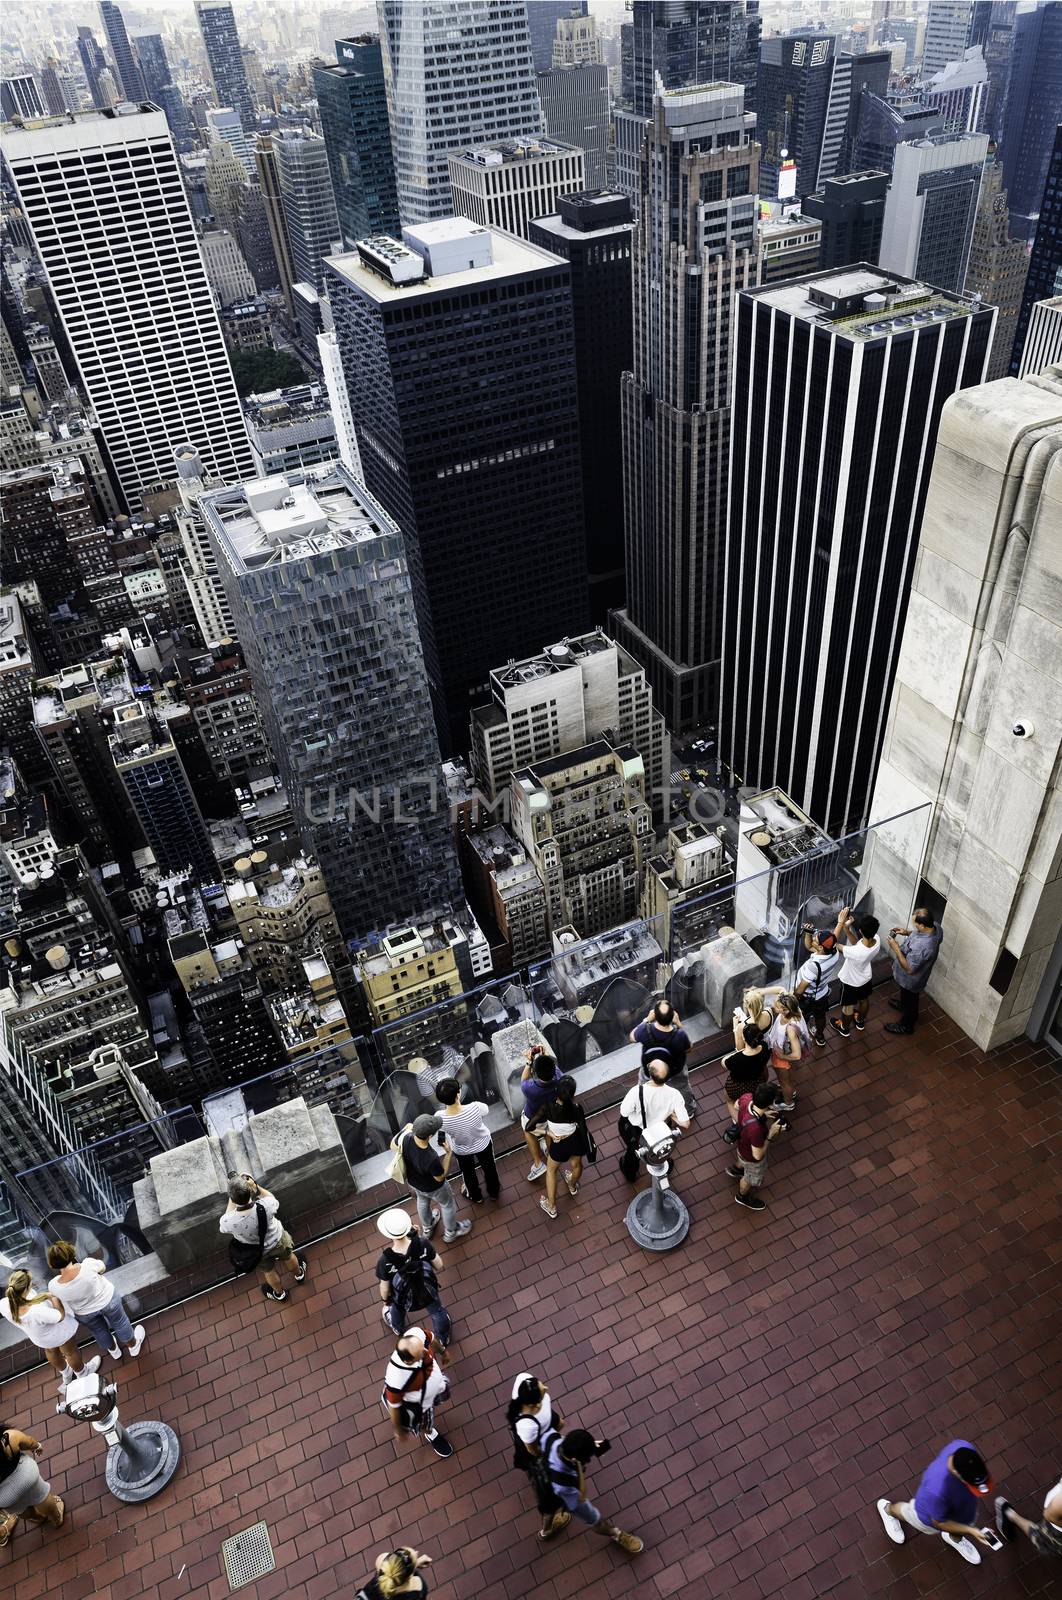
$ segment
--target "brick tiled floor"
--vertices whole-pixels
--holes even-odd
[[[1005,1492],[1029,1515],[1062,1469],[1062,1226],[1062,1075],[1047,1054],[1023,1042],[985,1057],[935,1011],[914,1040],[886,1037],[880,997],[865,1036],[832,1041],[803,1076],[796,1126],[773,1147],[766,1214],[735,1208],[720,1129],[721,1077],[715,1065],[693,1077],[702,1108],[675,1175],[694,1222],[681,1250],[655,1258],[632,1245],[621,1223],[629,1192],[617,1170],[613,1113],[597,1119],[602,1159],[552,1225],[539,1210],[520,1155],[503,1163],[504,1204],[477,1212],[474,1234],[446,1251],[446,1299],[454,1315],[453,1400],[444,1424],[458,1450],[450,1462],[393,1444],[378,1399],[387,1347],[371,1272],[379,1241],[371,1223],[348,1229],[311,1249],[309,1281],[285,1306],[268,1305],[244,1285],[228,1284],[150,1321],[148,1348],[120,1385],[124,1416],[161,1416],[181,1433],[183,1464],[171,1488],[144,1508],[122,1507],[104,1491],[102,1451],[85,1427],[55,1416],[43,1371],[5,1384],[2,1411],[46,1441],[44,1470],[67,1500],[68,1520],[60,1535],[21,1530],[5,1555],[8,1591],[20,1599],[227,1596],[220,1541],[261,1518],[269,1524],[279,1570],[244,1592],[260,1599],[350,1597],[380,1549],[408,1539],[435,1556],[431,1591],[443,1600],[560,1600],[577,1595],[817,1600],[1062,1596],[1062,1574],[1021,1543],[970,1567],[938,1541],[912,1535],[902,1550],[888,1543],[872,1506],[878,1494],[908,1495],[925,1463],[951,1435],[979,1440]],[[636,1561],[581,1531],[540,1550],[528,1484],[513,1468],[502,1416],[513,1374],[524,1366],[544,1375],[566,1416],[610,1435],[614,1452],[591,1473],[594,1499],[648,1541]]]

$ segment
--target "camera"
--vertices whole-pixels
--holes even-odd
[[[1032,737],[1034,733],[1034,726],[1032,722],[1026,719],[1020,719],[1013,724],[1012,731],[1013,736],[1020,739],[1028,739]]]

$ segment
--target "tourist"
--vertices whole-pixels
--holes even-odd
[[[835,930],[842,957],[839,975],[841,990],[841,1015],[830,1018],[830,1025],[843,1038],[849,1038],[851,1025],[859,1032],[864,1030],[872,986],[873,964],[881,949],[878,918],[867,915],[856,920],[846,906],[841,912]]]
[[[696,1115],[697,1103],[691,1091],[686,1063],[690,1045],[689,1036],[670,1002],[663,999],[654,1004],[647,1016],[629,1035],[630,1041],[641,1044],[643,1052],[641,1064],[645,1077],[648,1053],[661,1048],[666,1051],[669,1063],[669,1076],[672,1087],[681,1093],[688,1116]]]
[[[571,1514],[596,1532],[611,1539],[627,1554],[637,1554],[645,1548],[642,1539],[620,1529],[603,1515],[587,1498],[585,1471],[591,1460],[604,1454],[610,1448],[606,1440],[596,1439],[587,1430],[575,1429],[563,1437],[552,1439],[547,1456],[547,1469],[550,1484],[559,1500]]]
[[[812,924],[806,924],[802,930],[807,957],[797,970],[794,988],[816,1045],[822,1047],[826,1044],[825,1028],[830,996],[830,984],[842,962],[833,930],[815,930]]]
[[[42,1351],[47,1361],[60,1376],[60,1394],[64,1395],[70,1377],[83,1372],[95,1372],[99,1367],[101,1358],[97,1355],[85,1363],[75,1342],[78,1324],[77,1318],[67,1311],[58,1297],[48,1292],[34,1293],[30,1273],[24,1269],[17,1269],[9,1275],[5,1297],[0,1302],[0,1313],[32,1343]]]
[[[575,1099],[576,1087],[574,1077],[562,1076],[553,1084],[551,1095],[528,1120],[528,1132],[544,1123],[547,1143],[546,1166],[546,1194],[540,1200],[540,1206],[552,1220],[557,1218],[557,1173],[563,1167],[565,1184],[572,1199],[578,1195],[584,1158],[596,1159],[596,1151],[586,1121],[585,1113]]]
[[[897,1022],[886,1024],[886,1031],[900,1035],[913,1033],[918,1021],[921,994],[926,987],[942,943],[942,930],[934,923],[931,913],[924,907],[913,912],[913,928],[893,928],[887,942],[893,954],[892,975],[899,993],[889,1004],[901,1014]]]
[[[766,1032],[755,1024],[745,1021],[740,1011],[735,1011],[733,1026],[734,1034],[734,1050],[725,1056],[721,1063],[727,1074],[724,1085],[724,1094],[730,1120],[722,1136],[729,1142],[736,1142],[738,1135],[737,1125],[738,1101],[743,1094],[750,1093],[757,1085],[766,1081],[771,1052],[766,1043]]]
[[[766,1033],[770,1026],[773,1014],[769,1008],[764,992],[758,988],[747,988],[743,993],[740,1007],[736,1008],[734,1014],[735,1019],[740,1015],[744,1020]]]
[[[442,1348],[448,1346],[452,1331],[451,1319],[441,1302],[437,1273],[443,1262],[432,1243],[420,1235],[406,1212],[400,1208],[389,1208],[377,1218],[377,1229],[388,1242],[377,1262],[376,1271],[383,1308],[383,1320],[393,1333],[401,1336],[410,1320],[419,1321],[427,1317]]]
[[[79,1262],[76,1247],[69,1241],[59,1240],[47,1248],[47,1264],[57,1275],[49,1282],[49,1290],[92,1335],[101,1351],[119,1360],[123,1352],[132,1359],[138,1355],[146,1337],[143,1325],[132,1326],[120,1293],[105,1277],[105,1262],[90,1255]]]
[[[424,1566],[432,1564],[432,1558],[409,1547],[401,1547],[393,1552],[383,1552],[376,1558],[374,1574],[354,1600],[388,1600],[395,1595],[424,1596],[428,1594],[428,1584],[421,1571]]]
[[[410,1131],[401,1138],[400,1145],[406,1180],[417,1203],[418,1214],[425,1237],[429,1239],[437,1227],[441,1213],[444,1226],[443,1241],[450,1243],[470,1232],[472,1225],[470,1220],[459,1221],[457,1203],[450,1186],[449,1175],[454,1156],[452,1145],[442,1153],[431,1142],[442,1127],[442,1117],[422,1114],[414,1119]],[[434,1210],[432,1200],[438,1200],[439,1211]]]
[[[1062,1558],[1062,1479],[1046,1493],[1041,1519],[1037,1522],[1033,1522],[1017,1513],[1007,1500],[1001,1497],[995,1500],[995,1518],[997,1528],[1003,1538],[1010,1542],[1018,1529],[1029,1538],[1037,1554]]]
[[[571,1521],[571,1515],[550,1485],[547,1460],[544,1450],[563,1426],[563,1416],[555,1412],[546,1386],[531,1373],[518,1374],[514,1384],[506,1418],[514,1443],[514,1466],[527,1473],[536,1495],[536,1502],[543,1521],[536,1537],[543,1542],[559,1533]]]
[[[629,1090],[620,1105],[619,1130],[624,1143],[624,1150],[619,1163],[623,1175],[632,1183],[638,1178],[641,1162],[636,1153],[645,1128],[655,1123],[664,1122],[684,1132],[690,1128],[690,1118],[680,1090],[673,1083],[668,1052],[665,1048],[653,1047],[646,1051],[643,1061],[648,1077],[646,1082],[639,1075],[639,1082]]]
[[[778,1109],[787,1112],[795,1109],[796,1097],[793,1087],[792,1070],[801,1060],[810,1035],[804,1021],[799,1000],[795,994],[782,991],[777,994],[772,1003],[773,1019],[766,1038],[771,1054],[771,1065],[775,1071],[782,1097],[778,1103]]]
[[[246,1274],[259,1268],[264,1279],[260,1289],[264,1297],[275,1302],[287,1301],[288,1292],[283,1286],[278,1270],[279,1264],[287,1267],[296,1283],[303,1283],[307,1273],[307,1262],[296,1253],[292,1237],[279,1219],[279,1203],[275,1196],[261,1186],[249,1174],[238,1174],[229,1179],[227,1209],[218,1222],[220,1231],[229,1237],[230,1260],[237,1274]]]
[[[431,1331],[420,1327],[407,1328],[399,1338],[386,1369],[382,1401],[391,1419],[396,1438],[422,1437],[439,1457],[448,1458],[453,1454],[453,1446],[435,1428],[434,1411],[437,1404],[449,1397],[449,1385],[442,1370],[442,1354]]]
[[[460,1102],[460,1086],[455,1078],[444,1078],[436,1086],[436,1097],[442,1105],[442,1133],[457,1159],[463,1180],[463,1193],[473,1204],[482,1205],[483,1197],[478,1180],[477,1165],[482,1169],[488,1195],[494,1200],[500,1196],[500,1184],[491,1136],[486,1123],[488,1108],[486,1103],[478,1101]]]
[[[532,1182],[543,1176],[547,1170],[544,1148],[539,1138],[529,1131],[529,1120],[538,1110],[544,1101],[552,1095],[554,1084],[562,1077],[555,1059],[540,1046],[532,1046],[528,1052],[520,1083],[524,1105],[521,1122],[525,1140],[532,1161],[527,1180]]]
[[[978,1500],[991,1494],[992,1484],[986,1464],[975,1446],[968,1441],[959,1439],[948,1443],[926,1469],[912,1501],[895,1503],[881,1498],[876,1504],[888,1537],[897,1545],[905,1542],[904,1525],[928,1535],[938,1534],[970,1564],[980,1564],[979,1544],[990,1549],[990,1543],[976,1524]]]
[[[783,1120],[777,1119],[775,1111],[779,1092],[777,1084],[759,1083],[751,1093],[742,1094],[738,1102],[737,1160],[725,1170],[729,1176],[740,1180],[735,1199],[737,1203],[750,1210],[759,1211],[765,1209],[766,1203],[758,1192],[765,1178],[769,1145],[776,1136],[788,1126]]]
[[[64,1521],[64,1503],[41,1476],[37,1463],[43,1447],[35,1438],[13,1427],[0,1424],[0,1548],[9,1543],[21,1516],[35,1522],[58,1528]],[[16,1594],[18,1584],[11,1584],[11,1594]]]

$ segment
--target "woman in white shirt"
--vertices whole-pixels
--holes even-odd
[[[844,907],[839,916],[834,935],[843,954],[838,975],[841,987],[841,1016],[830,1017],[830,1025],[842,1038],[849,1038],[852,1024],[860,1032],[864,1030],[871,992],[873,963],[880,953],[881,943],[878,937],[879,919],[868,915],[855,920],[849,907]]]
[[[455,1078],[443,1078],[436,1085],[435,1094],[442,1107],[442,1132],[454,1153],[462,1174],[464,1195],[475,1205],[483,1204],[483,1196],[478,1182],[477,1163],[482,1170],[488,1194],[492,1199],[499,1199],[500,1183],[490,1133],[485,1120],[489,1109],[486,1103],[480,1101],[460,1102],[460,1085]]]
[[[96,1371],[101,1363],[98,1356],[85,1363],[74,1341],[77,1333],[77,1319],[66,1311],[59,1300],[50,1293],[34,1293],[30,1273],[24,1269],[17,1269],[9,1275],[5,1297],[0,1302],[0,1314],[43,1352],[49,1363],[60,1375],[60,1392],[65,1393],[68,1377],[78,1373]]]
[[[507,1411],[507,1421],[514,1440],[514,1466],[526,1471],[535,1491],[538,1508],[542,1516],[542,1525],[536,1537],[543,1542],[561,1531],[571,1521],[571,1513],[567,1511],[537,1468],[542,1455],[542,1442],[549,1433],[559,1433],[563,1425],[563,1416],[553,1410],[550,1396],[545,1384],[527,1372],[517,1375]]]
[[[143,1325],[133,1328],[121,1297],[105,1276],[105,1262],[90,1256],[79,1263],[75,1246],[70,1241],[59,1240],[47,1249],[47,1264],[57,1275],[49,1282],[49,1290],[62,1304],[92,1335],[101,1351],[119,1360],[123,1350],[132,1359],[138,1355],[146,1336]]]

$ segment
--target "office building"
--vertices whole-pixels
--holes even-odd
[[[365,481],[354,425],[349,395],[346,388],[337,336],[334,327],[317,334],[317,348],[336,438],[335,442],[336,456],[360,483]]]
[[[175,658],[174,693],[187,705],[217,785],[230,790],[245,785],[271,766],[272,758],[253,691],[250,676],[238,645],[233,641],[204,649],[180,651]]]
[[[838,836],[865,821],[882,739],[941,406],[954,391],[983,381],[995,312],[972,300],[862,264],[738,296],[735,336],[735,393],[719,715],[719,757],[740,783],[760,788],[777,784],[819,824]]]
[[[621,97],[626,108],[645,120],[652,116],[658,74],[665,91],[722,81],[742,84],[750,110],[755,96],[761,23],[758,0],[654,0],[633,0],[630,45],[624,55]]]
[[[103,110],[109,103],[104,94],[100,76],[107,66],[106,58],[91,28],[82,26],[77,29],[77,48],[93,105],[96,109]]]
[[[822,225],[819,221],[796,212],[777,217],[762,219],[760,227],[760,241],[762,250],[761,283],[768,284],[783,281],[788,278],[803,277],[819,269],[822,237]]]
[[[158,105],[159,92],[172,84],[172,76],[163,40],[159,33],[136,35],[132,42],[133,53],[143,81],[146,98]]]
[[[969,47],[958,60],[950,62],[931,78],[923,81],[919,92],[922,101],[939,115],[944,132],[979,132],[984,128],[989,82],[982,46]]]
[[[699,822],[682,819],[669,826],[665,846],[646,860],[644,882],[639,914],[653,923],[653,932],[665,950],[672,950],[672,934],[678,932],[677,918],[681,915],[682,940],[689,948],[701,934],[708,939],[713,918],[718,922],[719,904],[712,896],[734,881],[734,870],[724,825],[710,828]],[[699,919],[691,909],[703,901],[703,918]]]
[[[958,293],[964,285],[988,144],[987,134],[933,134],[924,139],[897,147],[884,213],[879,265],[902,276],[916,277],[934,287]]]
[[[1062,635],[1057,601],[1062,452],[1062,376],[1056,368],[1024,381],[970,389],[943,407],[903,639],[874,799],[874,816],[884,818],[927,803],[932,807],[918,898],[945,916],[946,933],[928,993],[986,1051],[1028,1035],[1057,1037],[1062,974],[1058,870]],[[884,829],[869,864],[879,884],[906,845],[901,833],[890,842]],[[991,645],[986,648],[985,618],[990,619]]]
[[[855,172],[828,180],[820,191],[806,197],[802,207],[807,215],[820,221],[822,230],[819,266],[824,270],[843,267],[857,262],[878,263],[889,177],[887,172]]]
[[[843,175],[855,170],[855,154],[862,97],[866,92],[887,99],[891,69],[891,61],[887,50],[868,50],[861,54],[846,54],[850,79],[850,98],[843,140],[834,175]]]
[[[10,121],[14,119],[32,120],[44,117],[47,113],[37,80],[31,72],[0,78],[0,106],[4,119]]]
[[[229,147],[239,163],[244,175],[244,180],[253,179],[255,172],[255,140],[244,129],[237,112],[229,108],[211,108],[206,111],[206,129],[209,145],[223,144]]]
[[[1031,308],[1019,374],[1021,378],[1034,377],[1043,372],[1047,367],[1062,363],[1062,296],[1055,296],[1035,303]]]
[[[760,164],[760,193],[781,200],[804,197],[834,172],[847,121],[851,84],[850,67],[835,83],[836,37],[810,31],[770,37],[761,42],[756,88],[757,132],[763,151]],[[829,133],[828,158],[823,165],[827,129]]]
[[[459,874],[445,809],[433,801],[442,790],[438,749],[403,537],[367,492],[341,465],[306,484],[299,475],[273,477],[204,495],[201,503],[235,626],[304,846],[318,859],[344,938],[361,938],[425,906],[446,906],[459,892]],[[293,653],[290,640],[297,635],[301,646]]]
[[[218,871],[211,847],[210,838],[166,720],[150,704],[126,704],[117,710],[109,740],[112,759],[143,833],[154,854],[156,862],[164,872],[190,871],[202,881],[214,881]]]
[[[23,609],[15,591],[0,592],[0,752],[7,750],[27,777],[39,777],[42,767],[41,752],[33,730],[31,685],[40,674],[41,665],[37,648],[27,626]]]
[[[582,451],[583,495],[592,620],[603,623],[610,609],[624,605],[623,476],[615,469],[622,452],[621,374],[630,369],[633,360],[632,271],[634,220],[627,196],[604,190],[561,196],[556,214],[537,218],[530,226],[529,239],[570,263],[577,387]]]
[[[635,748],[643,761],[647,797],[654,811],[660,809],[669,774],[670,741],[663,719],[654,708],[645,672],[600,629],[547,647],[534,656],[499,667],[490,676],[491,702],[474,708],[471,718],[471,763],[478,789],[492,805],[506,789],[513,770],[557,757],[602,738]]]
[[[696,727],[715,715],[721,591],[719,582],[726,513],[726,474],[730,421],[730,311],[734,290],[759,282],[757,181],[759,149],[740,85],[719,84],[665,94],[658,99],[642,158],[642,195],[634,261],[634,368],[623,380],[624,478],[628,602],[624,611],[615,613],[609,630],[646,669],[655,702],[673,732]]]
[[[404,229],[405,244],[379,239],[330,262],[330,295],[344,374],[367,487],[400,525],[406,542],[431,691],[445,754],[462,748],[469,714],[499,661],[534,652],[547,639],[583,631],[589,621],[570,266],[540,248],[459,218]]]
[[[116,483],[131,513],[141,508],[145,493],[173,480],[173,444],[192,439],[216,475],[230,478],[251,471],[251,458],[233,377],[173,148],[162,112],[121,108],[111,113],[91,112],[10,132],[4,154],[55,298]],[[122,219],[121,229],[109,225],[112,213]]]
[[[602,42],[597,33],[596,19],[579,13],[574,7],[571,15],[557,18],[556,33],[552,42],[552,54],[547,68],[540,68],[537,50],[535,54],[536,71],[540,73],[551,68],[589,63],[601,65],[604,61]],[[532,26],[533,42],[534,46],[534,26]]]
[[[891,176],[896,150],[900,144],[914,142],[943,131],[939,114],[924,104],[918,95],[903,94],[895,98],[882,96],[865,89],[859,98],[852,162],[853,172],[883,171]]]
[[[337,459],[338,453],[335,424],[331,412],[327,390],[320,383],[306,383],[248,396],[243,405],[257,473],[264,477],[308,468]]]
[[[1002,168],[991,148],[986,159],[977,208],[965,283],[966,294],[980,294],[985,303],[997,307],[997,319],[986,379],[990,381],[1007,375],[1029,266],[1029,254],[1023,242],[1010,239],[1008,197],[1002,187]]]
[[[1040,300],[1052,298],[1062,292],[1062,122],[1056,129],[1053,149],[1038,209],[1038,220],[1011,355],[1010,374],[1015,377],[1022,369],[1024,347],[1032,308]]]
[[[559,34],[559,25],[563,26],[566,19],[587,20],[588,5],[586,0],[535,0],[527,6],[531,50],[535,72],[542,72],[553,64],[554,47]]]
[[[558,196],[586,188],[582,150],[541,135],[513,139],[448,156],[454,213],[482,226],[498,229],[528,238],[531,219],[556,212]]]
[[[392,930],[377,942],[369,945],[358,963],[357,973],[374,1025],[380,1027],[462,995],[463,987],[454,949],[439,929],[430,925],[423,927],[402,927]]]
[[[187,590],[200,634],[208,648],[234,638],[233,624],[226,594],[219,576],[215,551],[208,534],[200,506],[200,499],[207,490],[221,487],[221,480],[207,477],[202,461],[191,445],[178,446],[175,455],[176,482],[179,498],[175,513],[182,546],[182,566]]]
[[[294,318],[293,290],[295,272],[280,186],[276,154],[272,134],[259,134],[255,150],[256,170],[280,285],[289,321]]]
[[[986,23],[993,8],[990,4],[975,4],[968,0],[929,0],[926,18],[922,60],[922,79],[931,78],[951,63],[961,60],[968,46],[983,42]]]
[[[455,44],[453,10],[448,6],[412,5],[406,0],[379,0],[378,6],[400,218],[409,224],[444,218],[453,213],[447,153],[539,131],[542,126],[528,22],[528,8],[523,0],[465,0],[461,14],[460,45]],[[505,55],[499,55],[499,38],[505,40]]]
[[[199,239],[207,278],[221,308],[254,298],[256,291],[256,285],[234,235],[223,229],[206,231]]]
[[[396,235],[400,227],[380,41],[375,34],[335,40],[336,63],[315,63],[312,71],[343,247],[353,248],[357,240],[380,234]]]
[[[282,130],[273,136],[272,145],[295,282],[307,284],[319,292],[323,289],[325,277],[323,261],[339,240],[339,224],[333,196],[328,157],[323,139],[308,128]]]
[[[988,85],[985,103],[984,129],[996,143],[1002,140],[1004,113],[1010,78],[1014,39],[1013,34],[1015,17],[1017,9],[1016,0],[993,0],[988,28],[982,45],[988,74]]]
[[[304,982],[304,961],[325,951],[331,961],[344,960],[344,944],[319,864],[310,856],[298,855],[289,865],[270,862],[265,852],[257,851],[249,857],[238,858],[225,882],[225,894],[233,927],[254,966],[272,987],[290,987]]]
[[[166,920],[180,929],[170,934],[167,943],[171,962],[186,996],[191,1015],[186,1031],[190,1073],[202,1093],[261,1077],[283,1066],[285,1055],[267,1011],[260,980],[239,939],[212,939],[211,930],[191,925],[187,917],[176,911]]]
[[[69,111],[81,108],[75,98],[72,103],[68,92],[72,85],[69,77],[60,74],[59,64],[54,57],[49,57],[42,64],[40,75],[40,89],[47,115],[62,115]],[[0,86],[0,108],[2,108],[3,94],[2,86]]]
[[[123,99],[136,104],[145,100],[146,95],[144,79],[130,44],[121,10],[112,0],[97,0],[101,24],[109,47],[116,76]]]
[[[248,81],[231,0],[195,0],[195,10],[219,106],[235,109],[245,130],[251,135],[256,131],[257,117],[253,98]]]
[[[1001,144],[1004,183],[1011,206],[1011,237],[1033,239],[1055,138],[1055,129],[1062,120],[1062,0],[1049,0],[1031,10],[1019,12],[1014,20],[1012,57]]]
[[[325,1104],[354,1118],[372,1108],[373,1095],[367,1088],[351,1028],[338,993],[335,975],[326,957],[316,954],[302,961],[300,979],[284,993],[268,996],[266,1003],[272,1025],[283,1047],[286,1063],[296,1077],[298,1088],[309,1104]]]
[[[605,188],[609,135],[609,95],[608,68],[602,64],[586,62],[578,65],[558,65],[536,78],[546,131],[550,139],[582,149],[585,185],[589,189]]]
[[[497,938],[491,938],[495,973],[511,972],[550,953],[548,910],[544,885],[525,851],[502,825],[497,825],[469,833],[464,842],[463,859],[470,897],[479,924]]]

